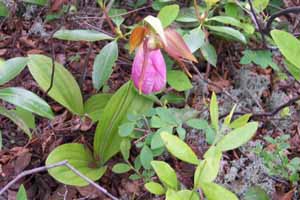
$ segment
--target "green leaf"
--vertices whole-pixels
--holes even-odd
[[[63,40],[72,41],[85,41],[92,42],[104,40],[112,40],[113,38],[103,33],[92,30],[59,30],[52,36],[55,38]]]
[[[191,52],[193,53],[195,52],[205,44],[205,34],[199,27],[192,30],[187,34],[183,35],[185,36],[183,37],[185,42],[188,46]]]
[[[291,34],[284,31],[277,30],[273,30],[272,32],[271,30],[271,35],[275,43],[278,47],[280,51],[287,60],[298,68],[300,68],[300,58],[299,60],[300,52],[300,41],[295,37]]]
[[[159,18],[164,28],[168,26],[174,21],[175,21],[179,13],[179,6],[176,4],[172,5],[164,6],[159,12],[157,17]]]
[[[159,178],[161,182],[168,186],[168,188],[173,188],[171,189],[177,190],[178,186],[178,183],[176,174],[174,170],[170,165],[165,162],[161,161],[152,161],[151,164],[155,172]]]
[[[27,200],[27,194],[25,188],[23,184],[21,184],[18,191],[16,196],[16,200]]]
[[[167,41],[165,36],[163,27],[161,22],[159,18],[154,17],[150,15],[148,15],[145,19],[144,17],[144,22],[145,22],[151,26],[156,33],[160,36],[162,41],[163,41],[164,44],[167,44]]]
[[[124,163],[118,163],[114,165],[112,169],[113,172],[119,174],[125,173],[131,170],[131,168],[128,164]]]
[[[215,49],[214,46],[213,46],[209,43],[205,43],[204,45],[200,47],[201,52],[206,61],[215,67],[216,67],[217,63],[217,54]]]
[[[116,41],[112,41],[112,42],[104,46],[96,57],[93,66],[93,74],[92,72],[93,85],[96,90],[99,90],[105,83],[109,78],[112,73],[113,69],[113,67],[118,57],[118,46]]]
[[[140,159],[142,166],[146,169],[150,169],[151,167],[151,162],[153,159],[153,154],[150,148],[146,145],[144,145],[141,151],[140,155]]]
[[[119,130],[118,132],[121,137],[126,137],[130,135],[134,130],[135,126],[135,123],[133,122],[128,122],[126,123],[125,123],[120,126],[119,125]]]
[[[276,63],[273,62],[273,55],[271,51],[265,50],[260,50],[254,51],[250,50],[247,50],[243,51],[243,55],[244,54],[240,61],[240,63],[245,65],[248,64],[252,63],[252,62],[258,65],[263,68],[266,68],[270,66],[272,68],[276,71],[279,71],[279,68]]]
[[[247,43],[245,36],[239,31],[230,27],[222,26],[205,26],[212,31],[217,32],[218,34],[222,36],[222,35],[226,35],[231,37],[231,38],[241,42],[245,44]]]
[[[154,182],[150,181],[152,182],[149,182],[145,184],[145,188],[151,193],[157,195],[161,195],[165,193],[165,189],[158,183]]]
[[[166,193],[166,199],[164,200],[183,200],[178,196],[177,192],[173,190],[168,188],[168,189]]]
[[[201,183],[201,188],[203,191],[207,199],[208,200],[238,200],[238,198],[235,194],[221,186],[217,184],[213,183],[203,183],[202,185]]]
[[[199,194],[197,192],[189,190],[181,190],[177,192],[177,194],[180,199],[181,200],[199,200]]]
[[[291,73],[294,78],[298,81],[300,80],[300,68],[299,68],[287,61],[285,63],[288,71]]]
[[[227,16],[216,16],[209,18],[208,21],[216,21],[224,24],[228,24],[239,28],[243,29],[246,33],[251,34],[254,32],[254,29],[252,25],[250,24],[241,23],[240,21],[233,17]]]
[[[219,121],[219,113],[218,113],[219,111],[217,99],[216,95],[213,91],[210,103],[210,117],[212,126],[218,133],[219,128],[219,124],[217,123],[219,123],[218,119]]]
[[[233,129],[239,128],[247,124],[247,123],[252,115],[253,114],[245,114],[240,117],[236,119],[231,123],[229,127]]]
[[[130,155],[130,152],[131,144],[129,139],[126,138],[122,140],[120,144],[120,150],[124,160],[128,160]]]
[[[48,1],[49,0],[21,0],[26,3],[30,3],[38,5],[43,6],[47,5]]]
[[[0,106],[0,115],[2,115],[8,118],[12,121],[27,134],[30,139],[32,138],[32,135],[29,129],[29,128],[24,120],[15,113],[14,110],[8,110],[3,107]]]
[[[224,125],[226,125],[228,127],[230,124],[231,120],[233,116],[233,114],[235,110],[237,105],[235,104],[231,111],[230,112],[225,118],[224,121]]]
[[[164,103],[177,104],[184,103],[185,99],[185,98],[179,95],[171,93],[170,93],[163,95],[160,99],[160,101]]]
[[[168,84],[176,90],[179,91],[184,91],[192,88],[193,87],[189,79],[184,72],[177,70],[169,70],[167,73],[167,80]]]
[[[261,188],[257,186],[256,186],[249,188],[244,195],[244,200],[268,200],[270,199],[265,191]]]
[[[91,96],[84,104],[84,111],[93,121],[94,122],[98,121],[101,117],[103,113],[103,111],[106,105],[112,96],[111,94],[98,94]]]
[[[164,131],[167,132],[172,132],[173,128],[171,127],[163,127],[159,129],[154,133],[154,134],[151,140],[151,149],[156,150],[154,149],[158,149],[164,146],[164,143],[162,139],[161,138],[160,133]]]
[[[222,153],[219,149],[214,146],[211,146],[208,151],[204,154],[204,160],[197,166],[194,177],[194,185],[195,187],[199,187],[201,183],[206,182],[210,182],[214,181],[218,174],[220,167],[220,163],[222,155]]]
[[[22,108],[17,106],[15,112],[19,117],[23,119],[23,120],[27,125],[29,128],[34,129],[36,127],[35,123],[35,119],[34,115],[30,112]]]
[[[9,11],[5,4],[2,2],[0,2],[0,17],[7,17],[9,15]]]
[[[226,151],[234,149],[244,144],[248,141],[254,136],[256,132],[258,127],[258,123],[256,122],[251,122],[247,124],[230,132],[226,135],[218,142],[217,147],[218,148],[222,151]]]
[[[65,160],[76,169],[84,175],[94,181],[98,180],[106,171],[106,167],[97,167],[96,162],[93,157],[92,153],[87,147],[82,144],[76,143],[70,143],[68,144],[64,144],[54,149],[49,155],[46,161],[46,165],[54,164]],[[75,173],[65,166],[58,166],[60,167],[53,168],[48,170],[49,174],[55,179],[60,182],[67,185],[80,186],[87,186],[89,182],[87,182],[77,175]]]
[[[121,27],[120,26],[124,21],[125,19],[120,15],[126,13],[127,13],[126,9],[121,9],[111,8],[109,11],[109,15],[112,20],[116,25],[117,27]]]
[[[253,0],[253,7],[259,12],[261,12],[266,9],[269,3],[269,0]]]
[[[166,147],[171,154],[181,160],[192,164],[198,165],[199,163],[199,161],[197,157],[190,147],[184,142],[177,137],[167,132],[162,132],[161,135],[162,140],[163,140]]]
[[[79,87],[77,83],[71,73],[64,68],[61,64],[55,62],[55,73],[54,77],[53,86],[51,90],[49,91],[48,95],[59,103],[64,106],[73,113],[75,114],[84,115],[83,102],[81,92]],[[41,88],[45,91],[49,88],[51,80],[52,68],[52,59],[46,56],[35,54],[37,55],[29,55],[29,60],[28,65],[30,72]]]
[[[1,99],[15,105],[20,107],[26,110],[37,114],[44,117],[51,119],[55,118],[54,117],[53,113],[49,105],[42,99],[33,93],[29,91],[22,88],[12,87],[8,88],[0,89],[0,99]]]
[[[101,116],[100,121],[96,129],[94,140],[94,151],[96,158],[100,159],[101,163],[105,163],[107,161],[120,150],[120,143],[122,139],[118,133],[118,127],[122,124],[128,121],[127,117],[129,113],[134,114],[144,113],[152,107],[153,102],[147,98],[143,96],[138,94],[130,81],[124,85],[112,96],[110,100],[105,107],[103,111],[104,115]]]
[[[17,57],[8,60],[3,63],[0,64],[0,85],[2,85],[15,78],[25,67],[27,63],[27,58],[21,57]]]

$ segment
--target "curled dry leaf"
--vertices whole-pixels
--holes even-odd
[[[172,57],[176,60],[178,60],[181,58],[183,58],[194,62],[198,62],[197,60],[191,52],[181,36],[174,30],[169,28],[164,31],[165,36],[167,41],[167,44],[164,44],[164,50]]]
[[[141,44],[147,31],[146,32],[146,28],[141,26],[137,26],[139,27],[134,28],[130,36],[130,43],[129,41],[130,49],[130,53],[132,53],[136,48],[137,47]]]

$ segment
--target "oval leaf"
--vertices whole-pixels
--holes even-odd
[[[124,163],[118,163],[114,165],[112,169],[113,172],[119,174],[125,173],[129,171],[131,168],[128,164]]]
[[[96,90],[99,90],[109,78],[113,70],[113,67],[118,57],[118,46],[116,41],[113,41],[102,48],[100,52],[96,57],[93,66],[93,74],[92,72],[93,85]]]
[[[84,113],[82,95],[79,87],[77,83],[69,71],[68,71],[59,63],[55,62],[55,71],[53,85],[52,89],[49,91],[48,95],[62,105],[75,114],[81,115]],[[39,85],[44,91],[48,89],[50,85],[52,70],[52,59],[46,56],[40,55],[30,55],[29,58],[28,65],[30,72]]]
[[[174,170],[170,165],[165,162],[161,161],[152,161],[151,164],[154,170],[162,183],[166,184],[169,188],[171,188],[175,190],[177,190],[178,184],[177,178],[176,174]]]
[[[84,175],[94,181],[98,180],[102,176],[106,170],[106,167],[102,167],[100,168],[96,167],[92,168],[91,166],[96,166],[93,156],[90,150],[82,144],[74,143],[64,144],[54,149],[49,155],[46,161],[46,165],[50,165],[66,160],[76,169]],[[80,186],[87,186],[88,183],[64,165],[59,167],[53,168],[48,170],[49,174],[58,181],[62,183],[67,185]]]
[[[126,116],[130,113],[136,113],[136,114],[145,112],[152,107],[152,101],[145,97],[138,94],[133,87],[132,83],[128,82],[119,89],[112,97],[108,103],[105,107],[103,112],[106,115],[102,115],[99,121],[102,122],[97,125],[94,141],[94,151],[96,158],[100,159],[101,163],[105,163],[107,161],[120,150],[120,143],[122,139],[118,133],[118,129],[120,125],[128,121]]]
[[[222,151],[226,151],[234,149],[241,146],[251,139],[255,134],[257,130],[258,126],[258,123],[256,122],[251,122],[245,125],[230,132],[226,135],[218,142],[217,147],[218,148]]]
[[[179,6],[175,4],[176,5],[171,5],[165,6],[161,9],[157,16],[160,20],[164,28],[168,26],[174,21],[175,21],[179,13]]]
[[[171,154],[181,160],[192,164],[198,165],[199,163],[199,161],[197,157],[190,147],[184,142],[177,137],[173,135],[166,132],[163,132],[160,134],[162,139],[163,140],[166,147]]]
[[[153,154],[150,148],[146,145],[144,145],[141,151],[140,155],[140,159],[142,166],[146,169],[150,169],[151,167],[151,162],[153,159]]]
[[[3,63],[0,64],[0,85],[4,84],[16,77],[25,67],[27,63],[27,58],[21,57],[17,57],[8,60]]]
[[[280,51],[286,59],[298,68],[300,68],[300,58],[299,60],[300,52],[300,41],[295,37],[291,34],[284,31],[277,30],[273,30],[272,32],[271,30],[271,35],[274,41],[278,47]]]
[[[53,113],[49,105],[42,99],[33,93],[23,88],[11,87],[12,88],[8,88],[0,89],[0,99],[1,99],[17,106],[21,107],[21,108],[47,118],[51,119],[55,118],[54,117]]]
[[[103,40],[112,40],[113,38],[106,34],[92,30],[59,30],[52,36],[55,38],[63,40],[72,41],[84,41],[93,42]]]
[[[226,35],[230,36],[232,38],[245,44],[247,43],[245,36],[239,31],[230,27],[222,26],[205,26],[212,31],[214,31],[220,34],[221,36],[225,34]]]
[[[177,70],[171,70],[167,72],[167,80],[168,84],[176,90],[179,91],[184,91],[192,88],[193,87],[189,79],[185,73],[181,71]]]
[[[201,183],[201,188],[203,191],[207,199],[208,200],[238,200],[237,196],[233,193],[225,188],[217,184],[213,183],[203,183],[202,185]]]
[[[154,182],[149,182],[145,184],[145,188],[151,193],[157,195],[161,195],[165,193],[165,189],[158,183]]]

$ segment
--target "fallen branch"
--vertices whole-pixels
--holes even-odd
[[[119,200],[119,199],[111,194],[104,188],[97,184],[93,181],[84,175],[76,169],[70,164],[69,164],[67,160],[65,160],[60,162],[45,166],[39,167],[29,170],[24,171],[18,175],[5,186],[0,190],[0,196],[8,189],[19,180],[24,177],[28,175],[34,174],[39,172],[46,171],[50,169],[62,166],[66,166],[67,167],[73,172],[87,182],[92,185],[100,191],[109,197],[114,200]]]

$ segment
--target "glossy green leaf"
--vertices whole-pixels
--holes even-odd
[[[42,99],[33,93],[29,91],[22,88],[12,87],[8,88],[0,89],[0,99],[1,99],[29,111],[50,119],[54,118],[53,112],[52,111],[49,105]]]
[[[16,125],[26,133],[31,140],[32,135],[29,129],[29,128],[24,120],[17,115],[13,110],[8,110],[3,107],[0,106],[0,115],[2,115],[8,118],[13,121]]]
[[[245,44],[247,43],[245,36],[239,31],[230,27],[222,26],[206,26],[209,30],[219,33],[220,36],[221,34],[221,36],[225,34],[226,35],[231,37],[231,38],[241,42]]]
[[[256,122],[251,122],[247,124],[230,132],[226,135],[218,142],[217,147],[218,148],[222,151],[226,151],[234,149],[241,146],[251,139],[255,134],[257,130],[258,126],[258,123]]]
[[[215,180],[218,174],[220,168],[220,164],[222,155],[222,152],[214,146],[211,146],[204,156],[204,160],[197,166],[194,177],[194,185],[195,187],[199,187],[201,183],[206,182],[211,182]]]
[[[152,182],[149,182],[145,184],[145,188],[151,193],[157,195],[161,195],[165,193],[165,189],[158,183],[154,182],[150,181]]]
[[[217,132],[219,129],[219,113],[218,113],[219,111],[217,99],[216,95],[213,91],[211,98],[210,107],[210,117],[212,126]]]
[[[211,182],[209,183],[205,183],[201,184],[201,188],[203,191],[207,200],[238,200],[238,198],[235,194],[223,187],[217,184]]]
[[[120,144],[120,150],[124,160],[128,160],[130,155],[130,150],[131,146],[130,139],[126,138],[122,140]]]
[[[128,164],[124,163],[118,163],[114,165],[112,169],[113,172],[119,174],[125,173],[129,171],[130,169],[131,171],[131,168]]]
[[[244,195],[244,200],[270,200],[269,196],[267,194],[263,189],[258,186],[256,186],[249,188]]]
[[[16,196],[16,200],[27,200],[27,194],[25,188],[23,184],[21,184],[18,191]]]
[[[161,182],[168,186],[168,188],[173,188],[171,189],[177,190],[178,186],[178,183],[176,174],[174,170],[170,165],[165,162],[161,161],[152,161],[151,164],[155,172],[159,178]]]
[[[161,22],[163,27],[167,27],[168,26],[174,21],[175,21],[179,13],[179,6],[176,4],[172,5],[168,5],[163,7],[159,12],[157,17],[159,18]]]
[[[140,159],[142,166],[146,169],[150,169],[151,167],[151,162],[153,159],[153,154],[150,148],[146,145],[144,145],[141,151],[140,155]]]
[[[92,72],[93,85],[96,90],[99,90],[105,83],[108,80],[112,73],[113,69],[113,67],[118,57],[118,46],[116,41],[112,41],[112,42],[103,47],[100,52],[96,57],[93,66],[93,74]]]
[[[35,119],[34,115],[30,112],[22,108],[17,106],[15,112],[19,117],[23,119],[23,120],[27,125],[29,128],[34,129],[35,129],[36,125],[35,123]]]
[[[298,81],[300,80],[300,68],[299,68],[287,61],[285,63],[288,71],[289,71],[294,78]]]
[[[245,114],[241,116],[234,120],[229,126],[230,128],[234,129],[239,128],[247,124],[247,123],[252,115],[253,114]]]
[[[215,49],[214,46],[209,43],[205,43],[204,45],[200,47],[201,52],[206,61],[215,67],[216,67],[217,63],[217,54]]]
[[[27,63],[27,58],[21,57],[17,57],[8,60],[3,63],[0,64],[0,85],[4,84],[13,79],[24,69]]]
[[[161,22],[159,18],[151,16],[152,15],[150,15],[145,18],[144,17],[144,22],[145,22],[152,27],[154,31],[159,35],[163,42],[163,43],[167,44],[166,36],[165,36],[163,27]]]
[[[63,30],[59,30],[52,36],[55,38],[63,40],[72,41],[84,41],[93,42],[103,40],[110,40],[114,39],[110,36],[106,34],[92,30],[65,30],[61,29]]]
[[[2,2],[0,2],[0,17],[7,17],[9,15],[9,11],[5,4]]]
[[[168,84],[176,90],[179,91],[184,91],[192,88],[192,85],[189,79],[185,73],[181,71],[177,70],[169,70],[167,73],[167,80]]]
[[[100,119],[104,109],[106,105],[112,96],[111,94],[105,94],[101,93],[103,94],[97,94],[90,97],[84,104],[84,111],[93,121],[94,122],[98,121]]]
[[[247,33],[252,34],[255,29],[254,28],[251,24],[248,24],[242,23],[237,19],[233,17],[227,16],[216,16],[209,18],[208,21],[216,21],[221,23],[226,24],[237,27],[242,29]]]
[[[127,116],[128,114],[133,113],[137,114],[145,112],[152,107],[153,102],[147,98],[143,96],[138,94],[134,88],[131,82],[128,82],[119,89],[112,97],[105,107],[103,111],[104,115],[101,116],[100,121],[96,129],[94,140],[94,151],[96,158],[100,159],[101,163],[105,163],[107,161],[120,150],[120,143],[122,139],[118,133],[118,129],[120,125],[128,121]]]
[[[272,32],[271,30],[271,35],[274,41],[278,47],[280,51],[287,60],[298,68],[300,68],[300,58],[299,60],[300,52],[300,41],[295,37],[291,34],[287,32],[279,30],[273,30]]]
[[[98,180],[106,171],[106,167],[97,167],[96,162],[93,157],[92,153],[85,145],[77,143],[70,143],[68,144],[64,144],[54,149],[49,155],[46,161],[46,165],[50,165],[66,160],[76,169],[84,175],[94,181]],[[62,166],[54,168],[48,170],[49,174],[55,179],[60,182],[67,185],[80,186],[87,186],[88,184],[87,182],[77,175],[75,173],[65,166]]]
[[[84,115],[83,102],[81,92],[79,87],[77,83],[71,73],[63,66],[55,61],[55,73],[54,77],[53,86],[51,90],[49,91],[48,95],[59,103],[64,106],[73,113],[75,114]],[[35,54],[37,55],[29,55],[28,65],[30,72],[41,88],[45,91],[49,88],[51,80],[52,68],[52,59],[46,56]]]
[[[178,137],[166,132],[162,132],[161,135],[161,137],[166,147],[171,154],[181,160],[192,164],[198,165],[199,163],[199,161],[197,157],[190,147],[184,142],[178,138]]]

